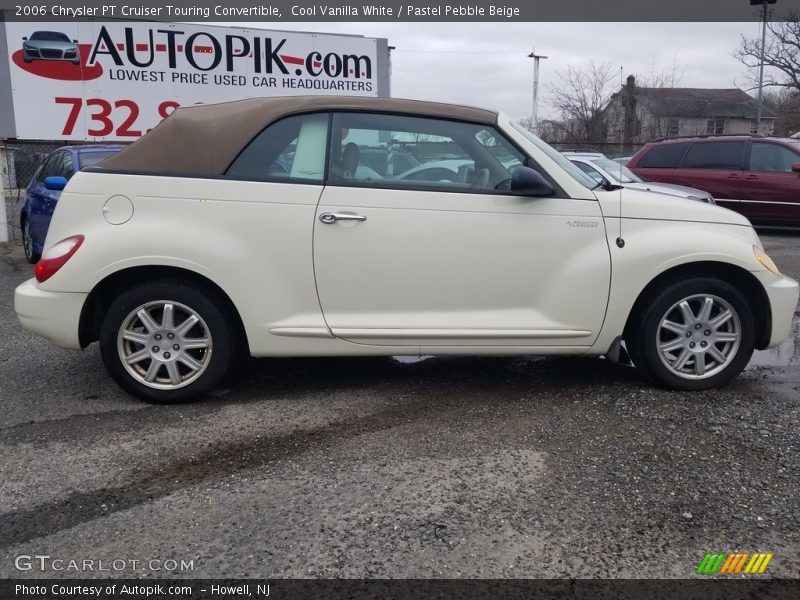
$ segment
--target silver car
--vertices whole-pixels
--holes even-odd
[[[80,53],[77,40],[71,40],[65,33],[50,31],[36,31],[29,37],[23,37],[23,58],[25,63],[30,63],[34,60],[48,60],[69,61],[76,65],[80,65]]]
[[[705,191],[686,186],[657,182],[646,182],[619,162],[594,154],[580,154],[564,153],[574,164],[598,183],[603,178],[612,184],[634,189],[638,189],[675,196],[705,202],[711,204],[716,204],[712,195]]]

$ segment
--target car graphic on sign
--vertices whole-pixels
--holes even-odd
[[[23,58],[25,63],[30,63],[35,60],[45,60],[68,61],[76,65],[80,65],[80,53],[77,40],[71,40],[65,33],[50,31],[36,31],[29,37],[23,37]]]

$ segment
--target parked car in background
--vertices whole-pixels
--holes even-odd
[[[52,215],[66,182],[80,169],[96,165],[101,161],[119,151],[123,146],[82,145],[62,147],[46,156],[35,173],[26,190],[25,200],[20,212],[19,221],[22,233],[24,251],[27,261],[32,264],[38,261],[42,251]]]
[[[703,136],[659,140],[646,144],[631,160],[628,166],[635,173],[647,180],[699,187],[711,193],[719,205],[737,211],[757,225],[774,226],[800,226],[800,140],[749,135]]]
[[[396,148],[390,152],[384,148],[362,148],[360,151],[360,165],[367,167],[382,177],[393,177],[410,169],[419,165],[420,161],[411,153],[402,149]],[[392,174],[389,174],[388,166],[390,159],[392,164]]]
[[[681,390],[702,390],[722,386],[740,373],[755,349],[778,345],[788,337],[798,298],[798,282],[780,274],[745,217],[715,206],[629,188],[606,191],[562,155],[504,114],[484,109],[391,98],[313,96],[260,98],[179,108],[146,135],[96,167],[75,174],[61,198],[35,277],[16,288],[14,308],[23,327],[64,347],[78,349],[98,340],[104,364],[117,383],[133,395],[155,402],[176,401],[203,394],[221,382],[243,356],[508,355],[572,354],[620,360],[626,347],[637,367],[662,385]],[[428,157],[462,156],[470,162],[457,168],[457,180],[360,177],[360,147],[401,136],[425,141]]]
[[[685,186],[664,183],[646,182],[623,165],[613,160],[606,158],[599,158],[594,155],[586,155],[565,153],[572,162],[598,183],[604,179],[615,185],[621,185],[628,188],[644,190],[715,204],[713,196],[705,191]]]
[[[80,65],[80,52],[77,40],[71,40],[65,33],[50,31],[36,31],[29,37],[23,37],[23,61],[29,63],[35,60],[49,60],[68,61],[76,65]]]
[[[399,180],[441,182],[446,181],[455,182],[458,180],[460,170],[464,174],[466,168],[474,169],[474,161],[467,159],[448,159],[426,162],[420,165],[410,169],[394,177]]]
[[[474,173],[475,165],[473,160],[465,158],[463,159],[449,159],[426,162],[394,177],[395,179],[412,181],[449,182],[465,181]],[[518,159],[499,161],[510,173],[521,164]]]

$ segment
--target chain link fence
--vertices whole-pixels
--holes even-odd
[[[68,144],[62,141],[23,141],[8,140],[0,142],[0,169],[2,173],[3,191],[8,234],[8,242],[13,243],[21,243],[20,212],[25,200],[26,189],[46,156],[53,151]],[[79,145],[81,142],[69,142],[69,145]],[[0,222],[0,228],[5,225]]]
[[[16,243],[21,242],[20,211],[25,200],[25,191],[33,176],[45,157],[54,150],[64,145],[64,142],[22,142],[6,141],[0,143],[0,168],[3,172],[4,194],[9,243]]]

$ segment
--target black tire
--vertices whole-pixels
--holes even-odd
[[[188,400],[205,394],[220,382],[228,373],[236,357],[240,355],[236,322],[226,309],[226,302],[201,286],[173,280],[158,280],[136,286],[121,294],[110,306],[104,317],[99,340],[102,359],[109,373],[124,390],[145,401],[156,403],[173,403]],[[197,328],[200,332],[198,339],[208,339],[208,348],[191,350],[193,358],[203,366],[195,372],[180,361],[179,354],[188,354],[185,349],[169,356],[166,351],[170,351],[169,345],[181,339],[167,341],[164,326],[165,321],[163,303],[171,304],[176,317],[181,313],[199,317]],[[122,353],[126,353],[125,344],[130,345],[129,356],[136,351],[148,351],[158,347],[160,352],[156,370],[163,380],[170,376],[165,362],[174,362],[176,369],[190,372],[182,374],[188,379],[176,385],[156,379],[148,385],[144,380],[147,375],[139,371],[146,371],[154,359],[146,357],[128,368],[123,362]],[[131,319],[137,322],[134,312],[143,307],[155,311],[152,316],[159,332],[151,332],[145,327],[135,328],[144,335],[162,335],[163,342],[150,342],[145,343],[124,341],[120,338],[122,328],[135,333],[130,327]],[[158,306],[162,307],[160,325],[157,320]],[[163,347],[149,345],[163,343]],[[189,322],[183,319],[179,324]]]
[[[23,248],[26,260],[28,263],[33,264],[37,263],[40,259],[40,255],[34,251],[34,245],[31,228],[29,221],[26,218],[22,223]]]
[[[669,282],[648,298],[646,304],[638,315],[634,315],[636,326],[625,342],[634,364],[661,385],[675,390],[696,391],[721,387],[728,383],[742,371],[751,358],[755,344],[755,322],[751,306],[743,294],[727,282],[711,277],[693,277],[688,279]],[[700,315],[700,305],[711,299],[714,312],[702,324],[685,318],[678,305],[683,300],[687,300],[694,316]],[[676,349],[670,354],[677,359],[673,362],[659,350],[659,344],[682,343],[686,336],[685,347]],[[705,326],[727,311],[733,314],[722,327],[730,330],[717,331],[713,326]],[[688,320],[687,331],[680,334],[661,327],[663,319],[682,326]],[[726,359],[723,363],[713,358],[709,361],[706,353],[712,350],[712,345]],[[738,337],[738,342],[712,342],[717,334]],[[681,355],[685,351],[689,359],[683,367],[679,366]],[[707,373],[699,374],[696,369],[707,369]],[[705,342],[707,351],[699,347]],[[688,344],[695,344],[690,352]],[[666,334],[674,337],[665,339]]]

